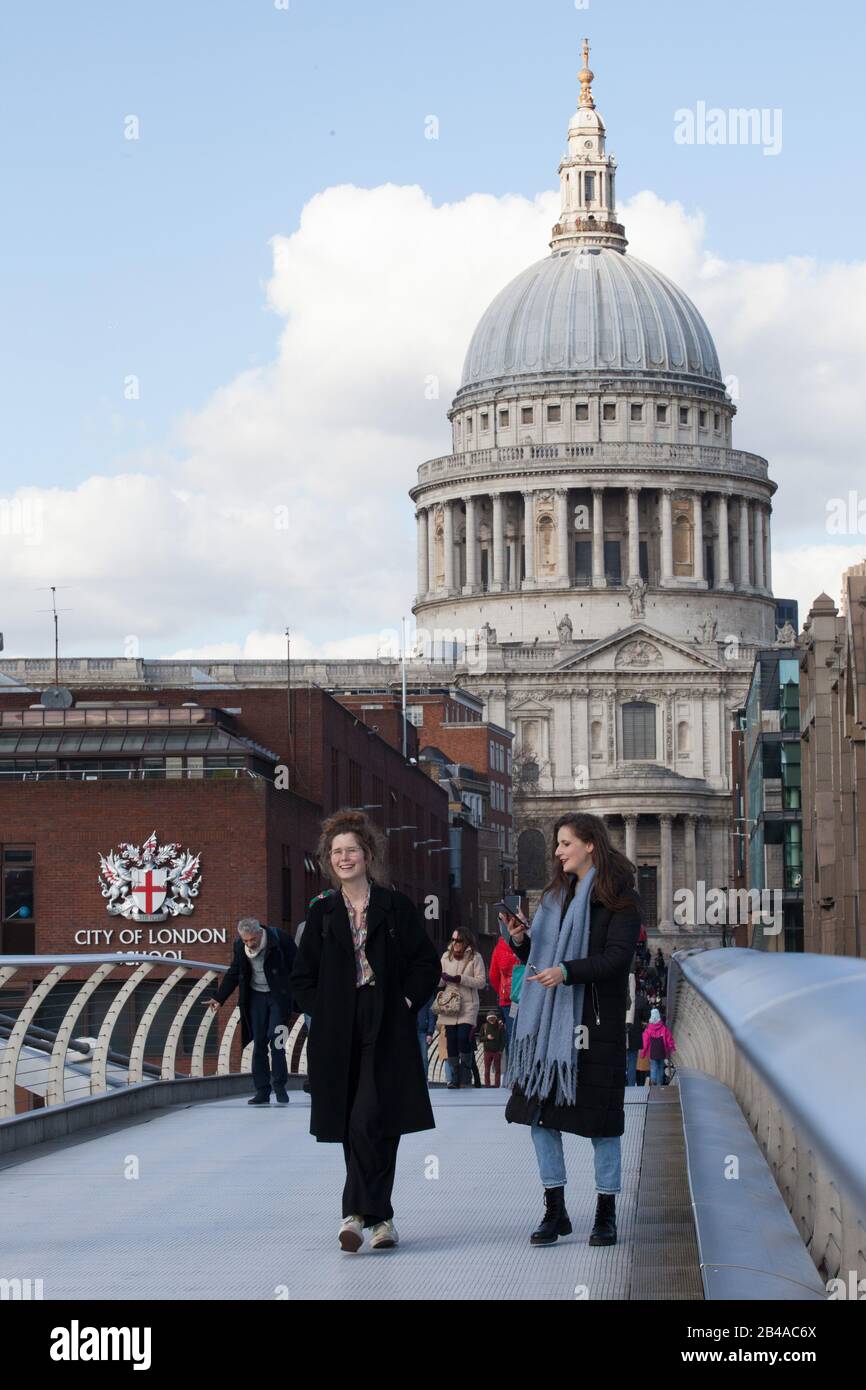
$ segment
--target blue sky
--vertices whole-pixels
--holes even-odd
[[[859,257],[864,240],[862,58],[863,14],[853,3],[729,3],[720,8],[690,3],[515,3],[511,0],[361,5],[342,0],[290,0],[286,11],[265,0],[151,0],[143,5],[49,2],[5,8],[0,65],[0,152],[6,212],[0,230],[4,268],[0,485],[72,483],[91,472],[122,469],[132,452],[169,445],[174,421],[238,371],[271,358],[281,324],[265,306],[262,286],[270,271],[269,237],[293,231],[305,201],[332,184],[419,183],[438,204],[476,192],[533,194],[556,185],[556,157],[575,98],[580,36],[590,34],[596,93],[620,166],[620,200],[645,187],[706,213],[709,246],[727,258],[759,260],[793,253]],[[759,148],[685,147],[673,143],[673,111],[701,100],[711,105],[783,108],[783,153],[766,158]],[[122,383],[131,372],[140,377],[140,401],[125,401]],[[440,119],[439,141],[423,139],[423,120],[432,113]],[[124,140],[124,118],[132,113],[141,121],[138,141]]]
[[[582,35],[590,35],[595,96],[619,162],[618,203],[636,200],[624,219],[634,249],[696,297],[720,348],[723,371],[741,382],[734,444],[766,455],[780,488],[774,506],[775,591],[795,593],[804,609],[821,588],[836,595],[840,571],[863,556],[866,525],[829,536],[824,510],[866,477],[859,454],[866,357],[861,10],[839,0],[725,4],[484,0],[362,5],[339,0],[151,0],[141,5],[48,1],[6,8],[0,20],[0,169],[3,185],[0,375],[0,612],[9,654],[42,653],[50,638],[41,585],[64,587],[66,654],[280,654],[284,624],[300,624],[310,652],[362,654],[411,609],[416,525],[407,493],[422,460],[448,450],[447,404],[472,327],[493,295],[521,268],[544,254],[555,209],[525,201],[556,193],[558,160],[577,98]],[[674,140],[676,111],[699,105],[781,111],[781,153],[768,157],[759,145],[683,145]],[[318,536],[335,523],[335,497],[364,553],[345,547],[340,576],[324,566]],[[2,494],[35,487],[44,512],[9,536]],[[421,395],[429,373],[442,373],[442,399]],[[424,138],[428,117],[439,121],[438,139]],[[292,525],[275,531],[279,508]],[[348,587],[357,603],[334,601]],[[141,395],[124,396],[132,376]]]

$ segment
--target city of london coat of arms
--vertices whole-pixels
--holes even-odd
[[[122,842],[106,856],[100,855],[99,885],[109,913],[137,921],[157,922],[165,921],[170,917],[187,916],[193,912],[201,881],[200,854],[194,855],[176,843],[160,846],[155,831],[140,847]]]

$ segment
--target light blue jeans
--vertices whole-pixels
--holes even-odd
[[[561,1131],[537,1124],[537,1116],[530,1126],[542,1183],[545,1188],[565,1186],[567,1181]],[[594,1153],[595,1183],[597,1192],[608,1194],[618,1194],[621,1190],[621,1136],[592,1138]]]
[[[652,1084],[663,1085],[665,1072],[665,1059],[654,1059],[650,1058],[650,1080]]]

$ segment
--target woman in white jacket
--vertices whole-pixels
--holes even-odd
[[[444,1018],[451,1077],[447,1088],[460,1088],[461,1080],[468,1085],[472,1080],[472,1049],[471,1034],[476,1025],[479,1009],[479,991],[486,986],[486,972],[483,960],[476,949],[472,934],[464,929],[454,927],[448,949],[442,955],[442,986],[458,985],[460,993],[460,1014],[447,1014]]]

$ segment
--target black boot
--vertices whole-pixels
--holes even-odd
[[[545,1214],[539,1226],[530,1236],[530,1243],[534,1245],[554,1244],[558,1237],[572,1234],[572,1226],[565,1207],[564,1196],[564,1187],[545,1188]]]
[[[588,1243],[594,1246],[614,1245],[617,1241],[617,1232],[615,1214],[615,1194],[598,1193],[595,1221]]]

